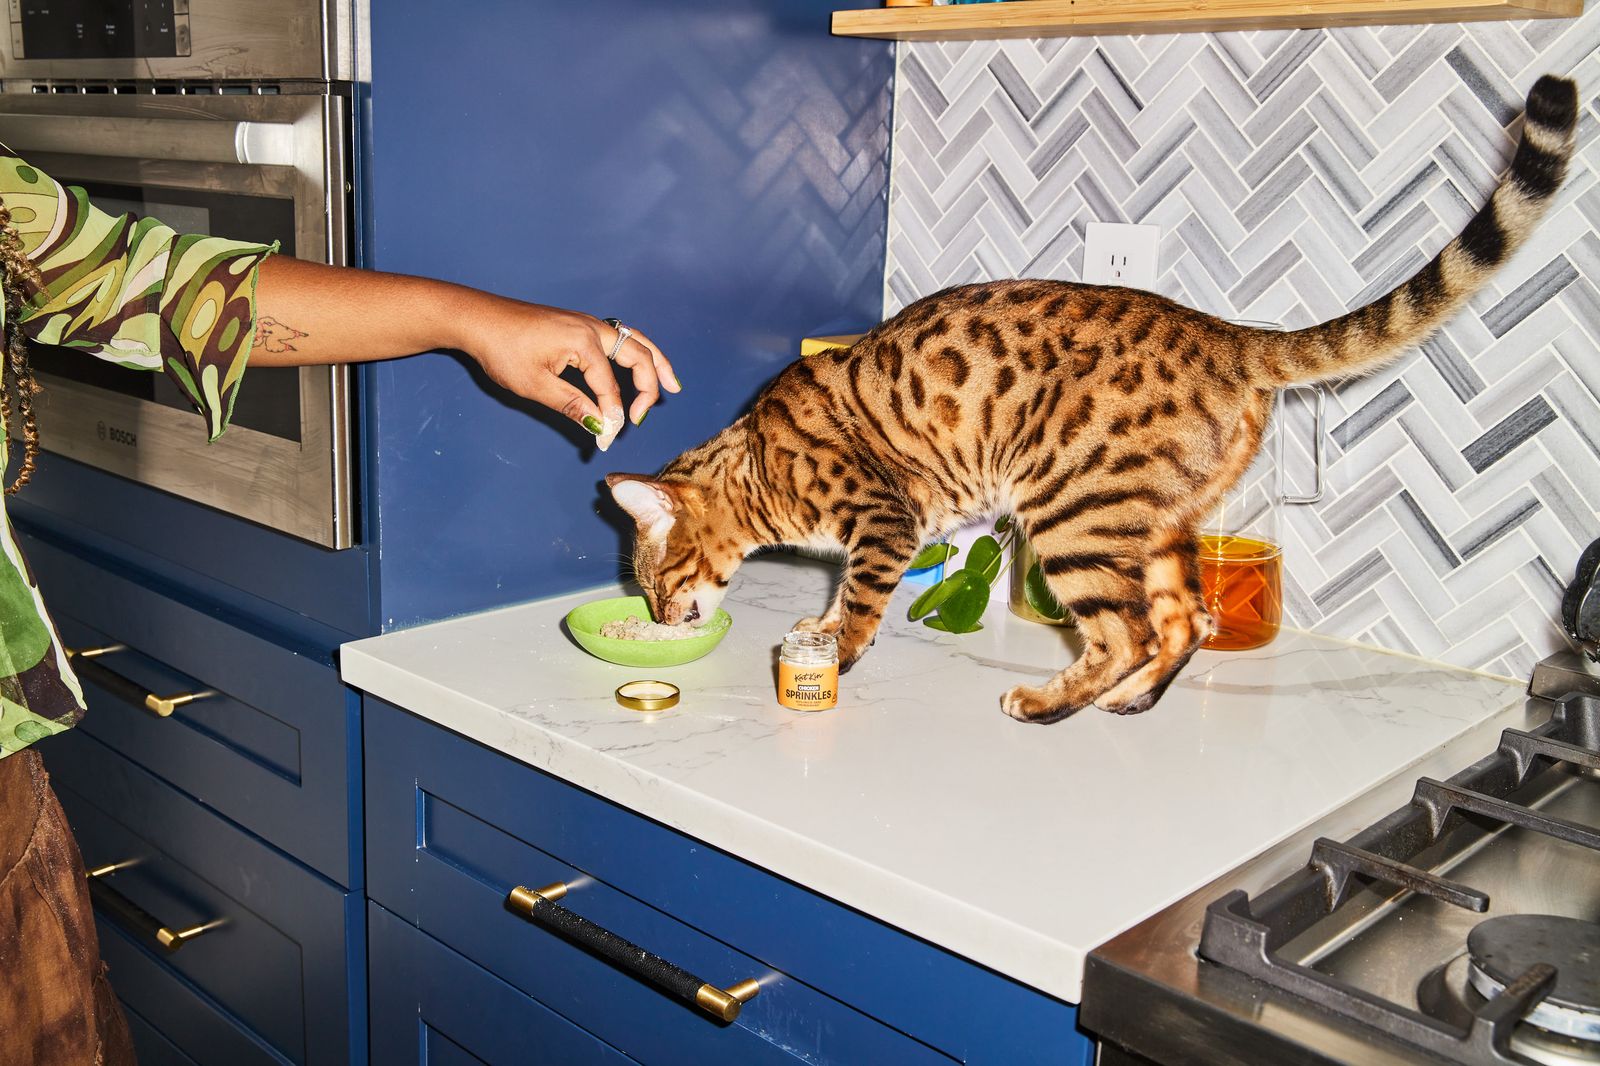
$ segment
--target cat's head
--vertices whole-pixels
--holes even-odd
[[[732,532],[733,522],[700,487],[683,480],[613,472],[605,478],[616,502],[634,519],[637,528],[633,560],[635,573],[655,620],[669,625],[686,621],[702,626],[713,618],[731,578],[745,555]]]

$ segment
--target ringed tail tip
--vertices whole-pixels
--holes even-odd
[[[1578,87],[1574,80],[1553,75],[1545,74],[1536,81],[1529,93],[1526,104],[1526,120],[1548,128],[1566,132],[1575,128],[1579,110]]]

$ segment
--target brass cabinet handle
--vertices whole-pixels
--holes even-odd
[[[732,1022],[737,1018],[743,1005],[760,993],[759,983],[753,979],[743,980],[725,989],[711,984],[557,904],[568,891],[567,883],[557,882],[534,891],[518,885],[507,896],[507,905],[522,916],[598,954],[615,965],[653,984],[677,998],[693,1005],[724,1022]]]
[[[87,872],[92,901],[99,910],[133,932],[142,935],[170,954],[175,952],[188,942],[205,933],[226,924],[226,920],[219,918],[185,929],[175,930],[166,925],[115,889],[105,878],[116,871],[138,865],[140,860],[133,859],[101,866]]]
[[[102,646],[80,649],[66,649],[66,656],[75,663],[78,673],[120,698],[143,707],[158,717],[169,717],[176,708],[197,700],[216,695],[215,691],[210,690],[161,696],[150,692],[140,685],[96,661],[99,657],[128,650],[122,643]]]

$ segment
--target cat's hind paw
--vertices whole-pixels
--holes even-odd
[[[1094,699],[1095,705],[1103,710],[1120,715],[1138,714],[1148,710],[1156,704],[1190,659],[1204,638],[1198,634],[1209,633],[1210,617],[1202,612],[1195,626],[1196,636],[1184,646],[1180,644],[1177,656],[1157,656],[1129,674],[1118,683]]]
[[[1023,686],[1016,686],[1001,696],[1001,707],[1005,714],[1019,721],[1035,724],[1050,724],[1061,720],[1075,713],[1082,705],[1077,706],[1060,704],[1051,699],[1044,690]]]

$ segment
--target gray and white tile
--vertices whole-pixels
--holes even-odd
[[[1432,257],[1490,193],[1513,153],[1523,94],[1539,74],[1552,71],[1578,77],[1585,101],[1577,162],[1548,222],[1470,307],[1400,366],[1330,390],[1327,494],[1321,504],[1286,511],[1286,610],[1292,623],[1476,668],[1516,671],[1558,646],[1558,592],[1582,548],[1600,529],[1600,25],[1600,0],[1576,20],[899,46],[885,313],[949,284],[1004,275],[1077,278],[1087,221],[1140,221],[1163,226],[1160,292],[1218,315],[1303,325],[1327,319],[1384,291]]]

